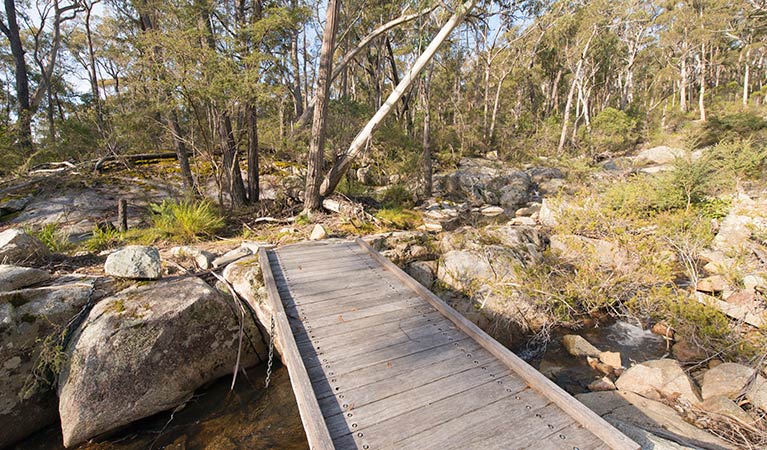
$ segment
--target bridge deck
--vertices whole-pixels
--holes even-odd
[[[637,445],[472,324],[366,244],[359,240],[304,243],[268,251],[262,250],[260,255],[266,287],[276,312],[276,328],[310,446],[314,449],[523,449],[639,449]]]

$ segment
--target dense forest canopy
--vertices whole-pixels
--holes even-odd
[[[520,160],[531,156],[600,155],[625,151],[693,121],[727,130],[762,119],[761,107],[767,94],[765,55],[767,4],[764,0],[718,0],[466,1],[347,1],[311,2],[303,0],[171,1],[147,0],[5,0],[0,19],[0,164],[3,175],[18,174],[41,162],[94,159],[139,153],[176,152],[186,190],[195,192],[199,177],[215,174],[227,205],[237,206],[258,200],[258,174],[275,170],[275,165],[291,164],[304,175],[310,148],[319,155],[310,183],[318,183],[326,170],[340,177],[334,182],[326,180],[321,193],[332,191],[347,169],[363,167],[388,180],[392,176],[428,193],[432,163],[446,165],[462,156],[497,151],[501,159]],[[403,89],[370,137],[353,151],[350,145],[398,84]],[[686,145],[707,145],[705,132],[692,137]],[[424,64],[416,74],[407,71],[418,61]],[[434,58],[417,58],[434,46]]]

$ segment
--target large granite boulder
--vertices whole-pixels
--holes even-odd
[[[116,277],[134,279],[156,279],[160,278],[162,274],[161,259],[158,251],[155,247],[132,245],[123,248],[109,255],[105,263],[104,269],[106,274]]]
[[[191,277],[163,281],[127,289],[98,303],[75,333],[67,349],[69,357],[59,376],[59,407],[64,445],[69,447],[147,416],[176,407],[200,386],[221,376],[231,373],[237,362],[240,337],[239,310],[216,290],[200,279]],[[257,362],[265,353],[265,347],[253,322],[245,316],[246,338],[242,339],[243,345],[240,366],[247,367]]]
[[[18,228],[11,228],[0,233],[0,263],[7,264],[37,263],[45,261],[51,255],[49,249],[41,241]]]
[[[0,265],[0,292],[12,291],[30,286],[47,281],[51,278],[50,274],[46,271],[38,269],[8,265]]]
[[[51,391],[46,380],[40,378],[39,356],[44,349],[47,363],[55,366],[61,359],[48,336],[57,336],[88,301],[93,293],[93,279],[83,279],[76,283],[4,292],[0,294],[0,381],[0,448],[4,448],[55,421],[57,417],[55,392]]]
[[[458,170],[439,179],[438,186],[448,197],[461,201],[466,201],[477,206],[485,204],[501,206],[511,213],[523,206],[530,200],[533,192],[533,183],[530,175],[522,171],[505,169],[489,161],[465,159],[460,162]]]

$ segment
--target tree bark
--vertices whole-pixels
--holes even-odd
[[[423,69],[431,60],[441,45],[455,28],[461,23],[470,10],[474,7],[476,0],[469,0],[456,8],[454,13],[427,47],[414,63],[410,70],[405,75],[376,113],[354,139],[347,151],[337,160],[324,180],[321,187],[321,195],[326,196],[333,192],[345,173],[349,168],[354,159],[361,153],[367,141],[371,136],[376,127],[385,119]]]
[[[748,107],[749,94],[750,76],[750,66],[749,64],[750,50],[748,50],[745,55],[744,62],[743,90],[742,97],[742,103],[744,109]]]
[[[433,63],[430,65],[422,84],[422,100],[424,109],[422,161],[421,160],[422,171],[423,195],[427,198],[431,196],[433,184],[432,179],[432,158],[430,132],[431,126],[430,95],[431,80],[433,69]]]
[[[176,154],[178,159],[182,177],[183,190],[187,195],[191,196],[194,191],[194,181],[190,167],[188,153],[185,142],[183,141],[182,134],[177,115],[175,110],[172,110],[166,122],[171,132]]]
[[[705,98],[705,94],[706,80],[705,71],[706,67],[705,60],[705,44],[701,42],[701,53],[699,59],[699,75],[700,79],[699,100],[699,104],[700,120],[704,122],[706,121]]]
[[[250,106],[247,108],[248,124],[248,149],[247,153],[248,173],[248,181],[247,192],[250,203],[258,202],[260,193],[259,188],[259,146],[257,120],[257,112],[255,106]]]
[[[339,4],[337,0],[328,0],[326,21],[320,55],[320,61],[315,95],[316,103],[313,113],[313,119],[308,161],[304,208],[307,213],[321,210],[320,185],[322,175],[324,156],[324,150],[328,100],[333,61],[333,54]]]
[[[15,0],[4,0],[7,25],[0,23],[0,30],[5,34],[9,41],[14,62],[15,85],[18,107],[17,111],[18,115],[18,142],[19,150],[25,155],[30,155],[33,150],[31,127],[32,112],[30,103],[29,80],[17,18]]]

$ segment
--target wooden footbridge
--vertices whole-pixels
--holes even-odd
[[[323,241],[298,244],[259,252],[262,272],[275,315],[275,330],[291,380],[310,447],[314,450],[343,449],[537,449],[605,449],[636,450],[640,447],[508,350],[359,239],[355,241]]]

